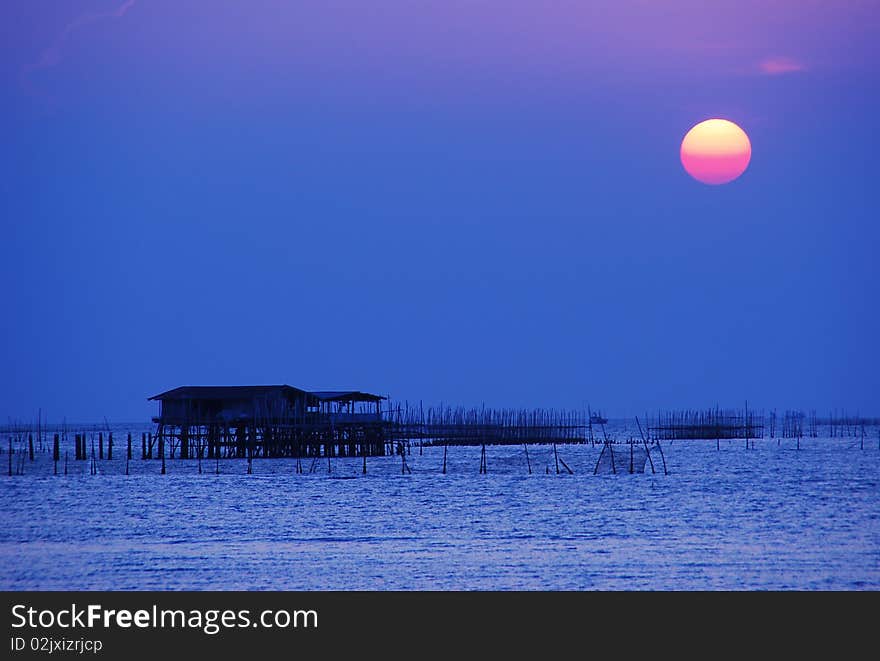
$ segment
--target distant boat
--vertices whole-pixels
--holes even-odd
[[[600,412],[598,413],[592,413],[590,416],[590,420],[591,424],[596,424],[603,425],[608,423],[608,419],[602,416]]]

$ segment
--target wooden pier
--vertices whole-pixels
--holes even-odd
[[[161,414],[153,419],[157,426],[156,435],[145,442],[144,456],[153,457],[154,445],[158,445],[158,456],[185,458],[207,458],[351,456],[379,456],[399,452],[400,445],[517,445],[527,443],[582,443],[590,440],[592,427],[588,413],[543,409],[499,409],[440,406],[427,408],[408,404],[381,404],[388,398],[358,391],[306,391],[286,385],[273,386],[184,386],[148,398],[161,403]]]
[[[141,432],[143,426],[115,427],[116,435],[105,417],[103,425],[76,426],[76,433],[67,422],[52,426],[53,437],[41,411],[31,425],[11,421],[0,433],[7,434],[7,447],[0,447],[0,454],[8,453],[6,473],[21,476],[37,454],[52,453],[52,474],[67,473],[69,460],[87,463],[93,472],[101,461],[112,461],[115,455],[125,455],[126,471],[132,459],[159,460],[165,473],[165,460],[184,459],[202,460],[239,459],[248,460],[268,458],[294,458],[301,473],[301,458],[316,458],[363,457],[363,473],[367,473],[367,457],[400,455],[404,474],[409,469],[405,455],[428,446],[442,446],[444,473],[448,446],[482,446],[481,471],[486,471],[485,447],[495,445],[523,445],[527,468],[531,473],[528,445],[552,445],[555,458],[557,445],[587,443],[610,447],[623,441],[606,429],[606,419],[592,412],[542,408],[524,409],[451,406],[425,406],[420,402],[391,402],[387,397],[355,390],[309,391],[286,385],[267,386],[184,386],[147,398],[160,403],[159,415],[153,418],[154,430]],[[834,411],[824,420],[811,411],[759,412],[747,405],[742,409],[715,409],[657,412],[657,417],[637,426],[643,445],[669,440],[714,440],[720,450],[720,439],[745,439],[747,449],[755,447],[754,440],[765,438],[795,438],[800,450],[802,437],[855,437],[863,450],[875,437],[880,450],[880,419]],[[637,464],[642,465],[635,449],[629,448]],[[568,468],[560,458],[555,470]]]

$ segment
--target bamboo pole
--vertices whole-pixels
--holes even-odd
[[[594,469],[594,475],[598,473],[599,466],[607,446],[607,444],[603,444],[602,450],[601,450]]]
[[[668,475],[667,466],[665,460],[665,456],[662,449],[659,439],[657,441],[657,448],[658,448],[660,452],[663,465],[664,473],[664,475]]]
[[[568,466],[562,457],[558,457],[560,462],[569,474],[574,474],[573,470]]]
[[[647,456],[649,462],[652,470],[652,474],[656,474],[655,468],[651,456],[650,451],[648,447],[646,436],[642,430],[638,417],[636,417],[636,421],[639,429]],[[646,418],[646,420],[646,426],[648,423]]]

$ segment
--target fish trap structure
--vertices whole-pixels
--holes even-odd
[[[656,420],[648,425],[649,431],[653,438],[664,440],[741,439],[764,438],[764,416],[746,408],[742,410],[724,410],[716,408],[701,411],[695,410],[676,411],[659,413]]]
[[[160,402],[161,414],[153,419],[158,431],[144,450],[145,458],[153,457],[154,442],[158,444],[158,457],[183,458],[305,457],[318,456],[372,456],[385,454],[387,440],[387,425],[382,416],[381,403],[385,397],[359,391],[307,391],[287,385],[263,386],[183,386],[152,396],[147,400]]]
[[[422,404],[405,403],[389,407],[385,415],[388,422],[387,433],[394,442],[427,445],[457,445],[462,446],[540,444],[564,444],[589,442],[592,427],[588,414],[581,412],[538,408],[532,409],[494,409],[483,407],[475,408],[443,406],[424,408]]]
[[[660,467],[655,465],[652,452],[658,455],[662,465],[663,474],[668,474],[662,448],[657,442],[650,443],[631,440],[624,444],[616,444],[610,441],[605,441],[592,474],[643,474],[649,466],[651,474],[656,474]]]
[[[864,433],[865,428],[870,427],[880,427],[880,418],[874,417],[864,417],[858,414],[852,415],[845,412],[840,412],[835,410],[829,413],[828,417],[817,421],[821,424],[827,426],[828,430],[828,435],[832,438],[857,437]]]

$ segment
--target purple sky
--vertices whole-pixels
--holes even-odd
[[[449,99],[507,87],[591,85],[595,77],[611,86],[665,77],[716,80],[788,70],[772,63],[788,63],[823,75],[872,74],[877,58],[878,2],[822,2],[814,0],[717,2],[538,2],[517,0],[489,1],[308,2],[270,1],[165,2],[81,1],[73,2],[32,2],[4,7],[4,70],[9,76],[24,70],[35,94],[77,94],[68,83],[122,78],[156,84],[156,78],[195,84],[232,102],[246,94],[291,94],[293,84],[326,89],[336,84],[350,91],[398,91]]]
[[[0,418],[31,418],[39,406],[52,417],[144,419],[154,411],[145,396],[182,384],[285,382],[307,388],[355,387],[411,400],[507,406],[598,406],[620,416],[672,406],[738,405],[746,398],[760,406],[880,410],[877,223],[880,3],[807,1],[667,2],[384,1],[362,2],[41,0],[0,6],[4,215],[0,274],[9,287],[1,372],[18,378],[0,387]],[[689,179],[678,162],[678,146],[688,128],[708,117],[730,118],[748,131],[754,152],[747,172],[733,184],[711,189]]]

